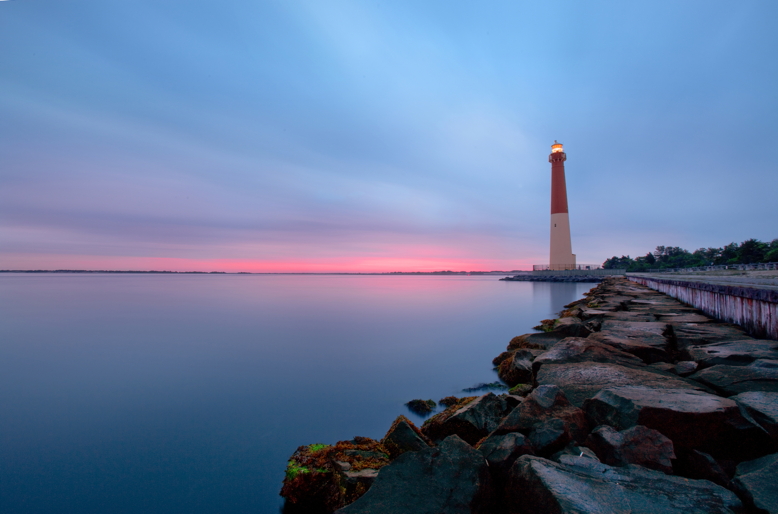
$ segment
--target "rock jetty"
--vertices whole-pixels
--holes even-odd
[[[778,342],[751,338],[741,328],[711,319],[672,298],[622,278],[607,278],[580,300],[567,305],[556,320],[543,320],[540,332],[515,337],[494,361],[500,377],[510,389],[508,393],[445,399],[446,409],[418,427],[400,415],[380,441],[359,437],[330,446],[319,444],[299,447],[290,460],[281,494],[286,498],[286,513],[393,514],[488,513],[493,514],[656,513],[778,513]]]

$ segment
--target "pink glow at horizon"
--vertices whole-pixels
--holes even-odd
[[[70,255],[17,255],[12,258],[5,258],[0,261],[0,269],[13,270],[52,270],[67,269],[71,270],[160,271],[207,271],[269,273],[357,273],[408,272],[416,271],[425,272],[449,270],[454,271],[506,271],[531,269],[533,264],[525,260],[466,259],[404,258],[397,257],[373,258],[352,257],[340,259],[333,258],[313,260],[295,259],[283,260],[243,259],[197,259],[154,257]]]

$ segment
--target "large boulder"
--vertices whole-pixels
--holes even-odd
[[[512,387],[518,384],[531,384],[533,381],[532,359],[535,357],[527,350],[520,349],[513,352],[511,356],[503,360],[498,367],[498,375],[502,381]]]
[[[705,368],[717,365],[747,366],[757,359],[778,359],[778,341],[766,340],[747,339],[745,340],[720,342],[702,346],[689,346],[683,353],[683,357],[697,362],[700,368]]]
[[[736,475],[733,481],[736,489],[745,500],[749,504],[755,508],[758,513],[778,514],[778,454],[773,454],[752,461],[740,463],[737,468]]]
[[[719,393],[725,396],[735,395],[744,392],[755,391],[778,392],[778,369],[773,367],[760,366],[760,361],[755,361],[747,366],[716,365],[693,374],[689,378],[710,387]]]
[[[530,455],[535,454],[526,437],[517,431],[505,434],[493,434],[486,438],[477,448],[487,460],[491,467],[501,472],[506,473],[515,460],[522,455],[528,454]]]
[[[698,449],[720,458],[743,460],[764,454],[770,443],[767,433],[744,417],[733,400],[700,391],[685,389],[658,389],[647,387],[616,387],[602,390],[593,398],[584,402],[584,410],[593,423],[609,425],[620,431],[640,424],[658,431],[673,441],[675,449]]]
[[[624,466],[630,464],[635,464],[667,473],[672,474],[673,470],[672,461],[676,458],[671,440],[659,432],[641,425],[637,425],[625,430],[619,431],[607,425],[602,425],[595,428],[587,439],[586,446],[593,450],[601,462],[614,466]]]
[[[452,407],[425,422],[421,430],[429,439],[436,441],[441,440],[453,434],[457,435],[468,443],[474,445],[480,440],[496,428],[509,409],[505,399],[492,393],[488,393],[464,404]]]
[[[545,385],[537,388],[525,398],[523,402],[511,411],[501,422],[496,429],[496,433],[501,434],[512,432],[522,432],[528,435],[535,426],[553,418],[557,418],[563,421],[571,438],[582,443],[588,433],[589,426],[583,411],[570,403],[561,389],[554,385]]]
[[[668,332],[668,325],[664,323],[630,323],[608,320],[603,323],[600,331],[593,334],[588,338],[609,345],[636,356],[648,364],[659,362],[668,362],[672,360],[670,342],[666,336]]]
[[[570,337],[560,341],[550,349],[533,361],[532,366],[536,373],[544,364],[560,364],[576,362],[603,362],[619,364],[630,367],[644,367],[645,365],[640,359],[629,353],[624,352],[606,344],[588,338]]]
[[[691,346],[700,346],[728,341],[732,341],[745,340],[749,338],[743,329],[735,325],[723,323],[682,323],[671,325],[673,337],[679,350],[684,350]]]
[[[774,440],[778,442],[778,392],[745,392],[731,397],[747,414],[769,433]]]
[[[696,450],[680,450],[673,466],[674,474],[694,479],[702,479],[711,481],[728,489],[732,489],[730,475],[723,468],[720,463],[709,454]],[[735,464],[730,460],[728,463],[730,467]]]
[[[490,513],[490,490],[489,467],[483,455],[457,436],[453,435],[443,440],[438,447],[404,453],[390,464],[382,469],[370,490],[353,503],[337,511],[341,514],[438,514],[443,512],[453,514]]]
[[[551,418],[534,425],[529,435],[530,443],[536,454],[543,456],[549,456],[564,449],[572,439],[567,424],[562,420],[558,418]]]
[[[616,468],[588,459],[579,459],[580,465],[561,464],[538,457],[524,456],[517,460],[511,469],[508,490],[508,513],[513,514],[581,514],[586,513],[609,514],[698,514],[743,513],[743,506],[735,494],[708,481],[681,478],[633,465],[623,468]]]
[[[564,317],[557,320],[553,327],[552,332],[560,334],[566,337],[587,337],[592,331],[590,327],[579,318],[570,316],[572,317]]]
[[[537,385],[554,384],[561,388],[567,397],[573,405],[581,406],[586,399],[593,398],[602,388],[625,386],[643,386],[656,388],[679,389],[694,389],[699,390],[706,389],[695,382],[672,375],[650,367],[640,369],[609,363],[570,363],[568,364],[548,364],[541,367],[536,376]]]
[[[672,361],[672,356],[670,351],[670,344],[666,338],[646,332],[646,337],[638,337],[634,333],[629,337],[621,334],[610,332],[598,332],[591,335],[588,339],[606,344],[619,350],[633,355],[641,359],[644,363],[651,364],[661,362],[668,362]]]
[[[412,422],[403,416],[398,416],[391,426],[382,440],[381,443],[388,452],[391,458],[393,459],[408,451],[416,451],[424,449],[432,445],[431,443]]]

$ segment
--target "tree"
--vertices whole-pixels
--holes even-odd
[[[723,247],[718,260],[715,261],[715,264],[733,264],[737,263],[738,244],[733,242]]]
[[[750,239],[742,242],[737,251],[737,257],[738,263],[746,264],[763,262],[763,260],[769,248],[769,245],[756,239]]]
[[[763,262],[778,262],[778,239],[774,239],[769,245],[768,251],[765,254]]]

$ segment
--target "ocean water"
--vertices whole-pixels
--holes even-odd
[[[5,514],[112,513],[278,513],[282,503],[279,492],[286,462],[298,445],[349,439],[356,435],[380,438],[398,414],[422,422],[402,405],[410,399],[464,395],[461,389],[497,379],[490,363],[513,336],[532,331],[532,327],[590,289],[594,284],[506,282],[490,276],[217,275],[17,274],[1,274],[0,279],[0,512]]]

